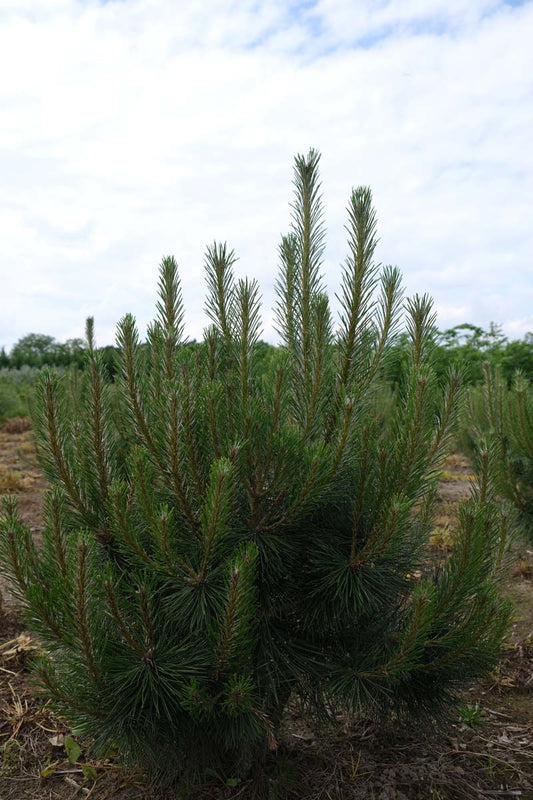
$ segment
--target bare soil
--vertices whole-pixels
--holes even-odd
[[[286,713],[279,750],[267,766],[267,796],[273,800],[469,800],[501,798],[533,799],[533,552],[525,545],[516,547],[514,566],[504,590],[516,606],[514,618],[500,664],[491,676],[461,690],[459,708],[445,724],[420,730],[378,725],[368,720],[339,720],[337,725],[317,731],[293,708]],[[159,800],[163,795],[150,791],[140,774],[122,771],[117,763],[85,761],[84,742],[74,764],[68,761],[64,738],[69,736],[68,724],[52,715],[30,681],[27,665],[38,643],[25,631],[5,580],[0,576],[3,609],[0,613],[0,800],[72,800],[85,797],[94,800]],[[16,492],[23,517],[38,540],[42,529],[40,513],[45,482],[37,467],[29,428],[23,422],[0,429],[0,493]],[[436,550],[444,554],[451,548],[458,504],[469,495],[471,471],[467,460],[459,454],[448,459],[439,488],[439,504],[432,542]],[[260,796],[254,781],[224,781],[213,778],[210,783],[182,795],[184,800],[252,800]]]

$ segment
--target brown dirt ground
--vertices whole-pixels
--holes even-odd
[[[269,798],[276,800],[489,800],[493,798],[518,798],[533,800],[533,549],[517,545],[513,568],[504,590],[515,605],[515,616],[500,664],[491,676],[462,690],[460,710],[443,726],[413,731],[391,726],[379,727],[367,720],[348,721],[340,718],[338,725],[317,732],[294,709],[287,712],[278,754],[267,767]],[[94,800],[158,800],[162,796],[151,792],[139,774],[122,772],[114,762],[86,762],[82,751],[75,764],[69,764],[63,742],[69,731],[68,724],[52,715],[29,681],[26,663],[37,644],[24,630],[5,581],[0,576],[3,609],[0,613],[0,800],[72,800],[85,797]],[[0,493],[16,491],[23,516],[38,539],[42,529],[40,511],[45,483],[36,465],[30,430],[21,422],[0,429]],[[450,550],[458,503],[468,496],[471,474],[468,461],[459,454],[448,458],[439,487],[439,502],[433,538],[434,549],[444,555]],[[229,787],[216,780],[182,796],[188,800],[253,800],[259,793],[250,780]]]

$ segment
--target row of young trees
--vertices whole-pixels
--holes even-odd
[[[484,385],[472,389],[467,396],[467,410],[461,427],[460,438],[462,447],[474,463],[479,459],[479,453],[489,446],[495,454],[493,461],[493,481],[499,495],[507,500],[515,509],[521,532],[528,541],[533,541],[533,392],[530,381],[518,370],[510,382],[504,378],[500,369],[484,364]]]
[[[434,343],[432,357],[435,374],[442,380],[451,368],[462,370],[465,384],[479,385],[484,382],[484,366],[487,362],[492,369],[498,369],[501,376],[509,385],[518,369],[531,383],[533,379],[533,333],[528,333],[520,340],[510,340],[504,336],[500,327],[491,322],[488,331],[467,322],[444,331],[435,331],[433,338]],[[408,333],[401,333],[391,348],[390,379],[395,383],[399,383],[404,370],[408,345]]]
[[[276,748],[283,711],[292,697],[319,720],[344,712],[410,716],[437,715],[452,700],[457,683],[489,671],[496,662],[511,610],[498,592],[513,528],[508,509],[497,504],[491,477],[494,452],[490,445],[479,452],[479,482],[461,510],[452,555],[445,565],[433,563],[428,545],[439,469],[453,433],[461,398],[460,375],[452,368],[442,382],[433,367],[435,317],[427,295],[403,300],[399,270],[375,265],[376,219],[369,188],[354,189],[348,204],[348,250],[339,293],[342,313],[335,326],[321,272],[325,236],[316,151],[295,160],[292,224],[280,243],[276,322],[282,344],[268,364],[260,355],[261,309],[257,282],[234,278],[234,255],[225,245],[213,244],[206,254],[208,327],[201,347],[185,347],[181,291],[175,259],[165,257],[160,268],[157,315],[142,346],[134,317],[126,315],[118,325],[118,374],[111,385],[88,320],[85,372],[76,397],[55,371],[45,370],[38,383],[34,420],[41,464],[52,487],[46,497],[43,543],[38,550],[11,497],[4,501],[0,530],[1,560],[47,650],[37,665],[38,678],[54,705],[99,754],[120,751],[122,758],[149,770],[155,779],[172,782],[216,767],[228,776],[255,771],[260,777],[265,756]],[[403,308],[407,323],[398,391],[391,392],[384,379]]]
[[[466,378],[469,383],[480,384],[484,379],[486,362],[494,369],[497,368],[503,379],[510,383],[518,369],[533,382],[533,333],[528,333],[521,339],[510,340],[503,334],[500,326],[491,323],[488,330],[466,323],[439,333],[436,338],[436,367],[442,373],[448,366],[462,364],[467,368]]]

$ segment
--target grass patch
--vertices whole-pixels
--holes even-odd
[[[433,531],[429,539],[429,544],[435,548],[446,552],[451,551],[453,544],[453,535],[448,525],[447,527],[438,528]]]
[[[33,440],[27,440],[21,442],[17,449],[17,454],[24,456],[33,455],[36,449]]]
[[[28,489],[33,482],[33,478],[30,476],[20,472],[21,471],[0,468],[0,494],[5,493],[22,492]]]
[[[452,472],[444,468],[439,474],[439,479],[443,481],[454,481],[452,482],[460,481],[471,482],[475,480],[475,476],[473,474],[465,473]]]

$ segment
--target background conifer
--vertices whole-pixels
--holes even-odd
[[[495,450],[496,456],[492,461],[493,480],[501,497],[513,505],[516,510],[522,533],[531,541],[533,537],[533,397],[530,383],[520,370],[516,370],[512,381],[504,380],[501,370],[484,363],[484,386],[469,391],[468,416],[462,432],[462,441],[475,463],[479,458],[479,452],[489,445]]]

